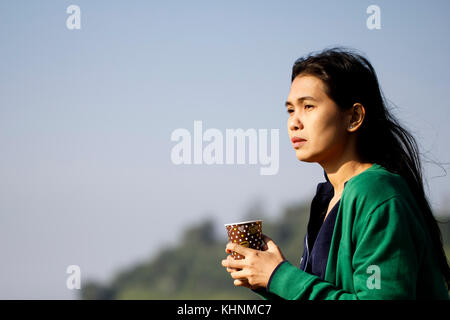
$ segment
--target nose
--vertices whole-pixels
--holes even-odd
[[[288,129],[291,131],[300,130],[298,129],[303,128],[303,125],[299,118],[299,117],[294,114],[288,119]]]

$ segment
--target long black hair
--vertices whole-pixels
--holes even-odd
[[[327,94],[338,106],[342,110],[347,110],[358,102],[364,106],[366,113],[362,124],[358,131],[356,146],[358,154],[363,162],[376,163],[384,167],[391,172],[396,173],[404,178],[417,201],[427,225],[434,246],[438,255],[438,262],[446,283],[448,291],[450,286],[450,268],[443,247],[441,233],[424,190],[421,161],[419,157],[419,149],[415,139],[399,122],[389,111],[386,100],[379,85],[376,73],[370,62],[363,55],[358,53],[353,49],[335,47],[297,59],[294,64],[292,71],[291,82],[299,75],[311,75],[320,79],[324,82]]]

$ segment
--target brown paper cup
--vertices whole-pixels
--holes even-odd
[[[228,238],[230,242],[239,244],[239,245],[250,248],[260,250],[262,242],[262,220],[254,220],[252,221],[248,221],[226,224],[225,225],[228,234]],[[231,252],[234,259],[242,259],[245,257],[235,252]]]

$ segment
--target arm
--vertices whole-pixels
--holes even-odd
[[[403,198],[393,197],[380,204],[375,210],[366,216],[363,226],[357,233],[354,253],[352,258],[353,280],[353,292],[347,292],[315,276],[302,271],[286,261],[275,270],[267,287],[267,291],[285,299],[331,299],[335,300],[342,299],[415,299],[416,281],[420,257],[423,250],[423,231],[417,223],[414,213]]]

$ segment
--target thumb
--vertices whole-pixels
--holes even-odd
[[[271,238],[266,235],[262,234],[263,241],[266,243],[268,250],[273,250],[277,248],[276,244],[274,242]]]

